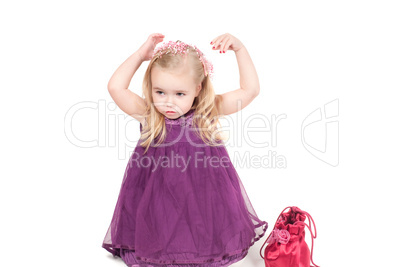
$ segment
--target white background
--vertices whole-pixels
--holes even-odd
[[[112,217],[128,158],[139,135],[139,122],[127,119],[121,109],[109,110],[114,104],[107,90],[107,83],[118,66],[142,45],[151,33],[160,32],[166,36],[165,40],[180,40],[197,45],[214,64],[216,93],[222,93],[239,88],[239,76],[236,58],[232,50],[222,54],[211,50],[210,41],[221,34],[230,33],[243,42],[252,58],[259,76],[261,91],[258,97],[241,112],[242,119],[235,122],[236,114],[227,116],[234,119],[236,131],[244,129],[246,118],[256,114],[264,115],[267,120],[256,120],[251,124],[266,131],[253,134],[253,143],[245,142],[228,145],[230,155],[259,217],[269,223],[268,233],[251,248],[247,257],[233,266],[265,266],[258,253],[281,210],[291,204],[309,212],[316,222],[318,235],[314,245],[314,262],[321,266],[393,266],[400,261],[400,197],[401,103],[402,67],[401,8],[398,1],[231,1],[183,1],[2,1],[0,6],[1,38],[0,48],[1,86],[1,217],[0,266],[126,266],[121,259],[112,257],[101,245]],[[305,131],[306,143],[324,152],[326,143],[333,148],[324,153],[333,161],[339,158],[339,163],[331,165],[308,151],[302,141],[302,124],[309,114],[333,101],[338,101],[339,106],[331,105],[331,112],[340,112],[329,120],[324,117]],[[269,150],[287,159],[285,169],[272,166],[241,166],[234,159],[247,153],[263,158]],[[145,62],[134,76],[129,88],[140,95]],[[276,145],[271,144],[273,132],[267,131],[272,116],[287,115],[276,126]],[[255,144],[269,142],[269,146],[259,147]]]

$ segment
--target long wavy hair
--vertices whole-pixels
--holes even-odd
[[[210,146],[218,146],[224,138],[218,130],[217,124],[221,125],[219,121],[222,100],[220,96],[216,97],[209,75],[205,75],[203,66],[197,54],[196,50],[190,46],[186,55],[190,68],[190,72],[193,76],[195,84],[202,83],[202,87],[198,95],[195,99],[191,108],[195,110],[193,116],[192,125],[196,130],[196,134],[202,139],[204,143]],[[158,138],[157,146],[161,144],[166,138],[166,128],[164,115],[158,112],[153,104],[151,77],[151,70],[155,67],[170,71],[183,65],[183,56],[180,54],[168,53],[161,56],[155,55],[150,61],[143,80],[142,91],[146,106],[146,111],[144,115],[144,122],[141,133],[140,139],[143,140],[140,145],[145,148],[145,154],[148,150],[149,146],[153,145],[154,140]]]

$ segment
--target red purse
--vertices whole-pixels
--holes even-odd
[[[313,254],[313,242],[317,235],[315,224],[310,214],[294,206],[290,207],[287,207],[282,211],[277,220],[272,231],[263,244],[260,250],[260,256],[264,259],[266,267],[310,267],[310,260],[314,266],[319,267],[314,263],[312,258]],[[305,241],[305,225],[310,231],[312,243],[311,244],[311,253]],[[268,245],[265,249],[263,258],[261,252],[266,242]],[[312,234],[311,223],[312,221],[314,228],[314,235]],[[304,222],[307,217],[309,222],[308,225]],[[288,212],[284,211],[289,208]]]

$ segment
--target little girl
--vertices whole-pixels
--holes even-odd
[[[218,117],[238,112],[237,102],[241,100],[243,109],[259,94],[259,81],[251,59],[244,45],[236,38],[229,34],[220,35],[212,41],[213,49],[225,53],[229,50],[234,51],[239,65],[240,75],[240,89],[220,95],[215,95],[210,78],[213,72],[212,65],[197,47],[180,41],[170,41],[156,48],[157,44],[163,41],[164,35],[157,33],[150,35],[145,43],[118,68],[109,81],[108,90],[116,104],[126,113],[140,121],[141,136],[126,168],[119,195],[111,223],[101,246],[116,256],[120,256],[128,266],[228,266],[243,259],[252,245],[264,235],[268,226],[267,221],[261,221],[254,210],[238,175],[229,157],[221,136],[217,130]],[[127,89],[131,79],[141,63],[150,60],[143,82],[143,98]]]

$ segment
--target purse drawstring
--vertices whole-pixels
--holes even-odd
[[[295,222],[295,224],[299,223],[303,224],[309,229],[311,236],[312,243],[311,244],[311,250],[310,257],[311,263],[316,267],[320,267],[314,263],[313,260],[313,252],[314,240],[317,236],[316,226],[314,221],[312,217],[308,212],[304,211],[302,212],[305,214],[309,221],[309,225],[308,226],[305,222],[299,221]],[[314,229],[314,236],[311,227],[311,222],[313,223]]]

